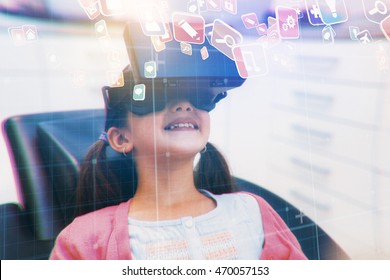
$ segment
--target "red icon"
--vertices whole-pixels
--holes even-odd
[[[254,13],[248,13],[250,14],[245,14],[241,16],[241,18],[244,24],[245,28],[249,29],[254,28],[258,25],[259,25],[258,19],[256,14]]]
[[[295,39],[299,38],[300,33],[298,21],[298,15],[295,9],[287,7],[278,6],[276,9],[276,16],[278,24],[280,37],[286,39]]]
[[[387,17],[381,21],[380,25],[381,29],[386,37],[387,37],[388,40],[390,40],[390,16]]]
[[[242,78],[246,78],[264,75],[268,73],[268,69],[265,52],[263,48],[262,43],[258,42],[257,43],[246,45],[240,45],[233,48],[234,59],[236,63],[237,69],[239,74]]]
[[[205,39],[205,22],[203,17],[198,15],[191,14],[185,13],[173,13],[173,29],[174,37],[178,42],[182,42],[198,44],[203,44]]]
[[[256,29],[259,35],[262,36],[267,35],[267,25],[265,23],[261,23],[263,24],[258,24],[260,25],[256,26]]]

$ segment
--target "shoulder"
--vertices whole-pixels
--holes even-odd
[[[265,238],[265,246],[264,246],[261,258],[264,259],[306,259],[306,257],[302,251],[299,242],[284,221],[274,209],[261,197],[251,193],[241,192],[254,198],[258,204],[262,215],[262,220]]]
[[[98,259],[105,255],[105,250],[114,229],[116,225],[115,224],[118,216],[125,215],[126,203],[121,203],[123,204],[108,207],[92,212],[83,215],[76,218],[66,227],[61,231],[57,238],[50,259]]]
[[[267,209],[272,209],[270,205],[261,197],[257,195],[247,192],[236,192],[234,193],[230,193],[219,195],[215,195],[213,196],[218,197],[218,200],[225,202],[229,205],[229,208],[233,209],[236,207],[244,207],[251,210],[255,209],[259,209],[261,213],[262,208]]]
[[[104,227],[112,223],[113,220],[116,212],[118,209],[119,205],[114,205],[116,206],[111,206],[100,209],[80,216],[76,217],[73,221],[69,226],[73,229],[84,228],[90,228],[99,229],[100,227]]]

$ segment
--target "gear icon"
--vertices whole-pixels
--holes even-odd
[[[295,23],[295,19],[290,15],[289,15],[286,20],[286,23],[289,28],[292,29],[294,28],[296,24]]]

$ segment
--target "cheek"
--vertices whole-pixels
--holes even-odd
[[[211,123],[209,113],[205,112],[202,112],[201,118],[202,122],[202,133],[208,138],[210,134],[210,129]]]
[[[140,145],[145,144],[153,140],[154,138],[154,125],[152,121],[149,121],[149,118],[134,118],[131,124],[132,130],[132,135],[134,143],[135,148],[136,147]]]

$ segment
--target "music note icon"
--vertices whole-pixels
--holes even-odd
[[[243,78],[248,78],[267,74],[268,70],[267,62],[265,52],[263,46],[261,42],[257,42],[252,44],[235,46],[233,49],[234,58],[239,75]]]

